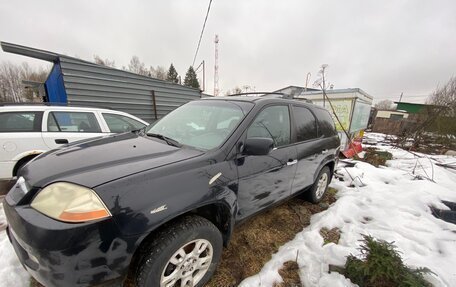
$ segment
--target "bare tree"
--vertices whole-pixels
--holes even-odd
[[[127,70],[133,73],[140,74],[138,75],[150,76],[150,71],[147,71],[149,70],[145,68],[145,64],[139,60],[140,59],[136,56],[133,56],[131,59]]]
[[[375,103],[375,108],[379,109],[380,110],[394,110],[395,105],[394,104],[391,100],[386,100],[388,99],[380,101],[376,105]]]
[[[228,90],[225,92],[225,96],[236,94],[243,93],[243,91],[240,87],[236,86],[236,87],[230,90]]]
[[[106,58],[107,59],[103,59],[99,56],[98,55],[94,55],[94,61],[96,64],[103,65],[103,66],[115,68],[115,62],[114,60],[110,60]]]
[[[253,88],[249,85],[244,85],[243,84],[242,89],[245,93],[249,92],[253,92]]]
[[[41,83],[44,82],[48,74],[48,71],[42,68],[37,69],[33,69],[25,63],[21,65],[15,65],[9,62],[2,62],[0,65],[0,101],[9,102],[24,102],[32,99],[34,94],[32,90],[28,89],[25,89],[25,85],[23,83],[24,80],[32,81]]]
[[[418,114],[414,115],[414,122],[403,129],[402,134],[398,137],[397,144],[404,148],[411,137],[414,142],[407,147],[412,150],[424,150],[432,148],[431,152],[448,149],[456,149],[456,142],[454,138],[456,134],[456,78],[452,77],[449,82],[442,87],[438,87],[429,97],[427,101],[427,106],[421,110]]]
[[[326,81],[327,75],[326,69],[328,68],[328,64],[322,64],[317,76],[317,80],[314,82],[313,86],[319,88],[323,90],[321,91],[326,91],[331,85]]]
[[[167,72],[166,68],[162,66],[157,66],[155,69],[152,65],[150,68],[150,76],[154,78],[162,80],[166,80],[167,78]]]
[[[23,102],[24,100],[22,96],[22,87],[20,77],[20,69],[19,67],[8,62],[0,64],[0,92],[2,101],[9,102]]]
[[[440,88],[437,88],[427,101],[428,107],[427,112],[429,118],[435,119],[429,124],[430,126],[427,130],[438,134],[440,138],[440,143],[451,149],[456,149],[456,139],[455,141],[456,133],[456,77],[452,77],[445,85]]]
[[[432,95],[428,98],[427,103],[434,106],[445,107],[445,116],[456,117],[456,77],[452,77],[443,87],[437,88]]]

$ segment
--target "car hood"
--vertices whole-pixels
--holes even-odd
[[[158,139],[145,136],[134,133],[125,133],[96,139],[86,140],[44,153],[28,164],[20,172],[20,176],[24,177],[30,186],[41,187],[56,181],[66,181],[76,183],[91,188],[116,179],[140,172],[198,156],[204,152],[184,147],[180,148],[169,145]]]

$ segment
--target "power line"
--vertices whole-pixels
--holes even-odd
[[[212,1],[213,0],[210,0],[209,3],[207,11],[203,25],[199,39],[197,47],[194,58],[192,64],[192,66],[194,66],[196,59],[200,46],[202,38],[206,24],[210,10],[211,5]]]
[[[215,97],[218,96],[219,92],[218,79],[219,81],[218,72],[218,67],[219,69],[218,62],[218,45],[219,39],[217,34],[216,33],[214,42],[215,44],[215,52],[214,71],[214,95]]]

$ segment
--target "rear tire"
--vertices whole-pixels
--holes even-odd
[[[309,194],[309,200],[313,203],[318,203],[321,201],[325,194],[328,188],[329,183],[331,178],[331,173],[329,167],[325,166],[321,170],[316,179],[316,180],[310,189]]]
[[[136,286],[143,287],[181,286],[204,286],[212,276],[220,260],[222,249],[222,237],[220,232],[215,225],[206,219],[199,216],[185,216],[166,228],[158,232],[153,241],[142,250],[138,266],[136,272]]]

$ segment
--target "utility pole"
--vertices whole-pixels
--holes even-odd
[[[401,102],[403,96],[403,92],[402,91],[400,97],[399,102]]]
[[[306,76],[305,93],[306,91],[307,93],[308,81],[310,80],[311,74],[309,71]]]
[[[197,73],[202,66],[202,90],[204,93],[205,89],[205,61],[203,60],[200,64],[195,70],[195,73]]]
[[[215,44],[215,56],[214,75],[214,96],[218,96],[219,92],[219,88],[218,81],[219,80],[218,75],[218,68],[219,70],[218,61],[218,48],[219,38],[217,34],[216,33],[214,42]]]
[[[325,103],[326,89],[325,74],[325,70],[327,66],[328,65],[322,65],[321,71],[322,73],[322,83],[323,99],[323,107],[325,107]]]

